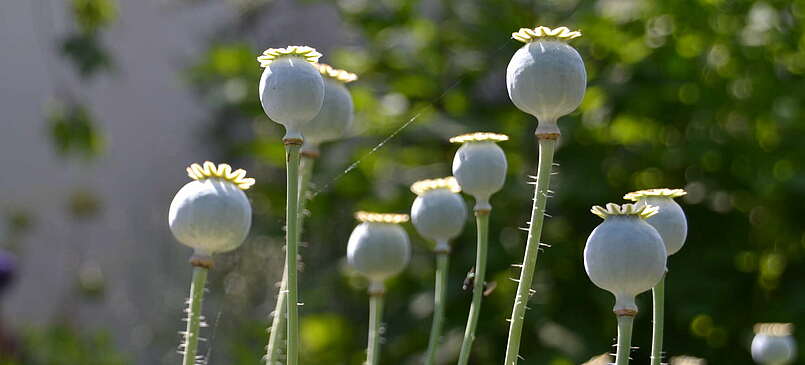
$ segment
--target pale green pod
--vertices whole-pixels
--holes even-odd
[[[496,142],[508,140],[508,136],[498,134],[478,132],[454,137],[449,140],[453,143],[461,143],[462,145],[457,151],[453,158],[452,171],[454,176],[463,191],[473,196],[476,200],[475,210],[492,210],[489,200],[492,195],[502,189],[505,182],[507,170],[507,162],[505,154]]]
[[[584,252],[585,269],[592,282],[597,286],[612,293],[616,300],[613,310],[617,313],[636,313],[635,296],[654,287],[665,274],[667,256],[662,239],[655,229],[643,220],[657,212],[655,207],[628,204],[621,206],[611,203],[605,208],[597,206],[591,211],[605,219],[602,223],[594,229],[587,240]]]
[[[168,219],[171,232],[180,243],[195,249],[198,256],[209,256],[213,254],[233,250],[240,246],[247,236],[251,226],[252,214],[251,206],[243,191],[254,183],[253,179],[245,178],[245,170],[232,171],[229,165],[223,164],[216,166],[208,161],[203,166],[195,164],[188,168],[189,175],[195,179],[182,187],[171,202]]]
[[[262,107],[269,118],[285,127],[286,131],[284,139],[303,140],[302,132],[304,125],[317,116],[323,104],[325,90],[324,82],[318,70],[313,64],[321,55],[312,48],[292,46],[287,48],[266,50],[258,59],[264,68],[259,85],[259,93]]]
[[[624,196],[624,199],[635,201],[639,204],[645,204],[658,207],[659,212],[645,221],[652,225],[658,232],[663,239],[668,255],[672,255],[679,251],[684,245],[687,235],[688,228],[687,221],[684,211],[674,198],[683,196],[687,193],[681,189],[648,189],[629,193]]]
[[[578,52],[565,42],[582,35],[579,31],[571,32],[566,26],[553,29],[545,27],[539,27],[532,29],[524,28],[513,34],[513,38],[526,43],[513,56],[507,68],[507,87],[510,98],[517,108],[536,117],[539,123],[536,134],[558,134],[559,130],[556,124],[557,119],[572,112],[580,105],[586,90],[586,73],[583,61]]]
[[[409,237],[399,223],[409,220],[407,215],[358,212],[356,216],[362,221],[353,231],[350,236],[347,247],[347,259],[350,266],[373,283],[380,284],[387,279],[401,272],[406,266],[410,260],[411,252]]]
[[[418,181],[412,185],[411,190],[418,195],[412,204],[411,213],[412,223],[420,235],[436,243],[434,252],[449,252],[450,248],[448,242],[458,236],[463,230],[467,217],[467,211],[465,203],[459,193],[461,189],[453,176],[447,178]]]
[[[783,365],[792,363],[796,356],[796,344],[791,334],[793,325],[780,323],[763,323],[755,326],[755,336],[751,344],[751,351],[754,361],[763,365]]]
[[[324,100],[320,111],[314,119],[304,124],[302,129],[304,138],[303,152],[318,154],[318,144],[338,139],[343,136],[351,126],[354,116],[354,107],[351,95],[345,84],[357,79],[356,75],[343,70],[337,70],[326,64],[317,64],[316,66],[324,78]]]

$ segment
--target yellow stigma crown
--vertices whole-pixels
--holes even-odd
[[[538,26],[534,28],[522,28],[512,34],[512,38],[524,43],[529,43],[542,38],[545,39],[553,39],[565,41],[568,41],[575,38],[581,37],[582,34],[580,30],[572,31],[568,28],[563,26],[553,29],[543,26]]]
[[[314,64],[321,74],[324,76],[346,83],[352,82],[358,79],[358,76],[354,73],[339,69],[336,69],[329,65],[321,63],[316,63],[318,64]]]
[[[608,354],[603,354],[592,358],[586,362],[581,365],[609,365],[611,362],[611,356],[607,353]]]
[[[754,326],[754,332],[758,334],[776,337],[780,337],[789,336],[793,334],[794,327],[792,323],[759,323]]]
[[[405,214],[378,213],[362,211],[355,212],[355,217],[358,221],[362,222],[379,223],[385,223],[398,224],[406,222],[409,220],[409,216]]]
[[[659,207],[643,204],[625,204],[621,205],[613,203],[607,203],[606,207],[598,206],[594,206],[590,209],[592,213],[604,219],[606,219],[611,216],[628,215],[634,215],[644,219],[648,218],[654,215],[659,211]]]
[[[439,189],[448,189],[450,192],[457,193],[461,192],[461,187],[453,176],[443,178],[420,180],[411,185],[411,191],[417,195],[420,196],[427,192]]]
[[[256,183],[255,178],[246,178],[246,170],[242,169],[238,169],[233,171],[230,165],[223,163],[217,165],[214,163],[206,160],[202,165],[195,163],[186,168],[189,177],[194,180],[199,180],[199,181],[211,178],[219,178],[230,182],[234,184],[242,190],[246,190]]]
[[[499,142],[510,140],[508,136],[503,134],[499,134],[488,132],[474,132],[453,137],[449,139],[449,143],[457,143],[459,144],[469,142],[482,142],[486,141]]]
[[[706,365],[706,361],[700,358],[689,356],[678,356],[670,358],[670,365]]]
[[[642,198],[655,197],[666,197],[671,199],[683,196],[687,194],[686,190],[680,189],[658,188],[656,189],[649,189],[632,192],[626,194],[623,198],[626,200],[637,201]]]
[[[284,56],[296,56],[314,64],[318,61],[322,54],[317,51],[314,48],[306,46],[289,46],[284,48],[270,48],[265,50],[262,55],[258,56],[256,60],[260,63],[260,67],[264,68],[268,66],[277,59]]]

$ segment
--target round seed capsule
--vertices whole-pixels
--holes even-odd
[[[793,362],[796,356],[796,345],[791,333],[794,325],[781,323],[762,323],[755,326],[756,335],[753,339],[751,346],[751,351],[754,361],[763,365],[784,365]]]
[[[584,252],[585,269],[592,282],[597,286],[612,293],[616,299],[614,312],[636,313],[635,296],[654,287],[665,273],[667,255],[662,239],[655,229],[643,220],[657,212],[655,207],[628,204],[621,206],[611,203],[605,208],[597,206],[591,210],[605,220],[595,228],[588,238]]]
[[[197,179],[183,186],[172,200],[169,211],[169,224],[171,232],[180,243],[195,249],[197,254],[206,256],[235,249],[243,243],[250,229],[252,213],[250,204],[242,189],[246,189],[254,183],[253,179],[245,178],[245,170],[231,171],[229,165],[223,164],[216,166],[210,162],[206,162],[203,167],[197,164],[192,165],[188,170],[192,178]]]
[[[324,82],[318,70],[313,65],[321,55],[310,47],[293,46],[285,48],[267,50],[258,59],[264,69],[259,85],[259,91],[262,107],[269,118],[285,127],[286,131],[285,139],[302,140],[302,129],[306,123],[315,118],[322,106],[324,98]]]
[[[559,134],[559,130],[555,123],[557,119],[572,112],[580,105],[586,90],[586,73],[582,59],[577,51],[566,43],[569,40],[581,36],[580,32],[563,27],[552,29],[545,27],[537,27],[533,29],[524,28],[513,34],[513,38],[526,43],[513,56],[507,68],[507,87],[510,98],[517,108],[536,117],[539,122],[537,133]]]
[[[318,152],[318,144],[337,139],[344,135],[351,125],[354,115],[354,108],[352,98],[345,84],[357,79],[356,75],[343,70],[337,70],[326,64],[317,64],[316,67],[324,77],[324,99],[320,112],[309,122],[304,124],[302,129],[304,137],[303,151]]]
[[[347,259],[349,264],[359,273],[374,283],[381,283],[387,279],[401,272],[409,262],[411,253],[410,242],[407,234],[399,223],[409,220],[407,215],[358,212],[356,216],[362,221],[353,231],[349,239],[347,249]]]
[[[438,252],[449,252],[448,241],[458,236],[462,231],[467,218],[467,210],[463,199],[459,194],[460,188],[454,177],[448,178],[418,181],[412,185],[411,190],[418,195],[413,204],[411,210],[412,223],[420,235],[436,243],[434,250]]]
[[[454,157],[452,167],[453,174],[464,192],[472,195],[476,200],[475,210],[491,210],[489,198],[504,186],[507,169],[507,161],[504,152],[495,142],[508,140],[508,136],[490,133],[472,133],[451,138],[450,142],[463,144],[457,151]]]
[[[663,239],[668,255],[672,255],[680,250],[683,246],[686,240],[688,227],[686,217],[684,211],[674,198],[683,196],[687,193],[681,189],[652,189],[633,192],[625,195],[624,199],[636,201],[639,204],[645,204],[658,207],[660,212],[645,220],[655,228]]]

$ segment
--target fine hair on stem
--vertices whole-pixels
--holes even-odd
[[[546,136],[539,136],[539,162],[531,218],[528,228],[528,237],[517,290],[512,312],[504,365],[515,365],[518,358],[526,306],[530,297],[532,281],[537,259],[547,200],[549,193],[549,184],[557,135],[550,135]]]

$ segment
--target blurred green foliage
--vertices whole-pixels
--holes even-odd
[[[75,156],[87,159],[97,156],[102,150],[103,146],[103,140],[93,118],[88,109],[82,104],[73,103],[66,105],[56,105],[50,109],[50,115],[48,116],[49,132],[50,136],[56,150],[61,155],[67,157],[71,157]]]
[[[68,60],[74,68],[82,83],[86,83],[103,71],[113,71],[114,61],[112,55],[103,43],[103,31],[114,23],[117,18],[117,4],[115,0],[70,0],[68,11],[74,23],[74,28],[58,41],[57,48],[60,54]],[[103,144],[102,132],[93,116],[89,106],[64,84],[56,83],[56,91],[55,100],[47,111],[48,127],[48,134],[56,150],[61,156],[68,157],[78,156],[86,160],[97,156],[102,152]]]
[[[69,34],[62,40],[60,49],[63,55],[73,63],[82,78],[89,79],[100,71],[111,68],[113,64],[111,55],[102,43],[102,31],[117,19],[117,4],[115,0],[71,0],[69,10],[75,23],[76,29]]]
[[[89,334],[84,331],[78,331],[73,327],[65,325],[55,325],[45,328],[28,328],[18,340],[20,349],[12,356],[5,354],[0,354],[0,364],[5,365],[125,365],[130,363],[127,358],[116,350],[110,335],[104,332],[96,332]]]
[[[685,248],[669,260],[665,349],[671,355],[690,354],[723,364],[752,364],[747,348],[754,322],[779,320],[805,326],[805,291],[801,291],[805,240],[799,202],[805,201],[803,122],[805,55],[805,0],[687,0],[660,2],[629,0],[552,0],[539,2],[522,0],[429,1],[405,0],[304,1],[304,6],[334,6],[343,22],[337,25],[350,38],[331,44],[321,42],[314,32],[260,34],[261,24],[284,15],[272,2],[251,8],[214,38],[204,56],[187,70],[186,81],[210,108],[209,118],[215,122],[207,137],[230,159],[255,159],[258,184],[249,193],[255,205],[254,239],[217,271],[211,285],[214,289],[237,277],[243,285],[227,299],[233,336],[218,339],[212,362],[228,360],[234,364],[253,364],[260,355],[275,288],[264,282],[267,253],[281,255],[285,184],[281,128],[267,119],[259,106],[256,86],[261,72],[254,57],[264,48],[299,43],[314,46],[326,55],[322,61],[360,74],[360,80],[350,86],[357,110],[354,134],[324,147],[313,177],[314,192],[301,253],[306,265],[301,277],[303,357],[305,364],[361,364],[368,305],[363,282],[348,271],[343,260],[347,238],[355,224],[351,213],[358,209],[407,212],[414,197],[407,186],[418,179],[447,176],[456,146],[446,143],[449,136],[477,130],[507,133],[513,138],[503,145],[511,166],[505,190],[493,197],[488,275],[499,287],[484,302],[472,364],[488,364],[502,361],[515,285],[510,279],[518,273],[509,265],[521,262],[525,236],[518,228],[528,219],[532,186],[525,183],[536,167],[535,120],[513,107],[505,92],[505,66],[519,44],[509,38],[511,31],[540,24],[581,29],[585,36],[572,42],[585,60],[589,78],[587,96],[577,112],[559,121],[563,133],[556,156],[559,174],[555,177],[543,241],[553,246],[541,254],[523,338],[521,364],[573,364],[609,350],[616,332],[611,297],[587,280],[581,255],[586,237],[599,220],[587,211],[591,205],[620,200],[624,192],[651,187],[684,187],[690,193],[682,202],[689,218],[690,234]],[[389,284],[383,363],[415,364],[427,345],[434,262],[426,243],[407,227],[417,246],[409,269]],[[450,273],[444,362],[454,362],[471,295],[459,288],[474,259],[474,230],[471,222],[456,243]],[[650,295],[642,295],[636,324],[634,362],[647,363],[650,344]],[[108,24],[115,7],[100,5],[81,12],[80,30]],[[372,155],[366,154],[389,134],[411,120],[411,125]],[[362,162],[345,176],[343,170],[359,158]],[[282,265],[273,265],[274,278]]]

